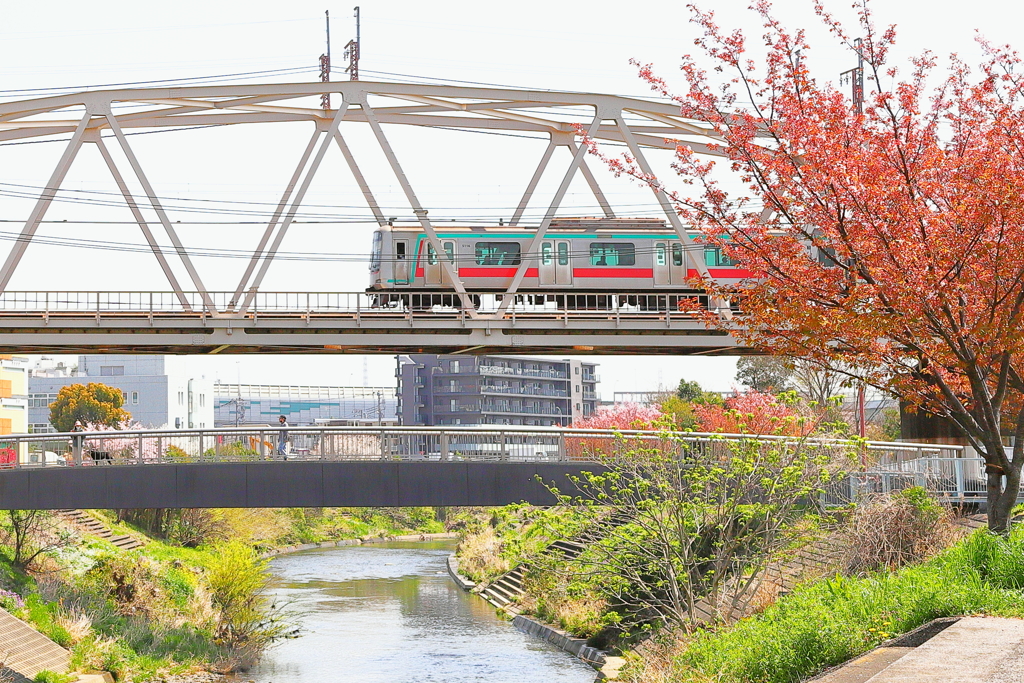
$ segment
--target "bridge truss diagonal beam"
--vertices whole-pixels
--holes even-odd
[[[535,234],[528,244],[523,259],[507,289],[506,294],[494,317],[501,317],[512,301],[514,295],[525,276],[527,268],[532,264],[536,266],[540,245],[577,171],[583,163],[587,149],[582,146],[577,146],[572,161],[552,199],[550,204]],[[588,129],[588,134],[592,134],[601,123],[603,111],[597,109]]]
[[[79,123],[73,135],[39,197],[19,236],[15,242],[0,272],[0,292],[5,291],[27,248],[58,191],[83,142],[87,129],[93,115],[87,110]]]
[[[191,305],[185,296],[182,288],[140,209],[139,205],[125,181],[107,147],[99,135],[95,135],[92,141],[97,147],[106,165],[133,215],[172,289],[185,309],[190,311]]]
[[[217,310],[210,295],[192,261],[164,209],[155,191],[112,111],[108,107],[103,113],[111,129],[118,141],[136,176],[146,193],[148,201],[157,215],[176,252],[210,312],[216,314]]]
[[[359,103],[384,154],[404,193],[436,254],[443,269],[459,296],[464,308],[473,317],[477,316],[457,268],[445,250],[428,216],[428,212],[421,203],[399,162],[396,154],[366,98],[366,94],[362,92]]]
[[[320,134],[319,129],[315,129],[286,187],[248,264],[239,282],[234,295],[229,303],[229,309],[234,309],[242,295],[256,268],[266,248],[300,178],[303,170],[306,166],[313,151]]]

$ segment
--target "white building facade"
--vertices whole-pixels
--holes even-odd
[[[62,387],[75,384],[101,383],[121,390],[124,400],[123,407],[142,428],[212,428],[214,424],[214,405],[213,382],[201,376],[193,376],[187,369],[187,359],[176,356],[124,355],[84,355],[79,357],[78,369],[64,374],[43,369],[29,376],[29,432],[54,431],[49,422],[49,407]]]

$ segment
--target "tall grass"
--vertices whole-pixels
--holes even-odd
[[[671,666],[670,680],[682,682],[714,681],[745,683],[792,683],[863,653],[895,635],[905,633],[933,619],[946,616],[981,614],[1024,617],[1024,531],[1018,529],[1009,539],[979,531],[947,551],[926,562],[894,572],[881,572],[862,578],[831,577],[800,587],[760,614],[726,629],[698,631],[677,653]]]

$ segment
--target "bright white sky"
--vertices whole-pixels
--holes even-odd
[[[324,9],[330,9],[336,81],[344,44],[356,33],[351,6],[303,0],[288,2],[55,2],[4,4],[0,26],[0,102],[48,94],[44,89],[116,84],[281,70],[278,74],[210,80],[209,84],[316,81],[318,56],[324,51]],[[648,96],[629,61],[653,62],[664,77],[682,87],[677,69],[680,54],[692,51],[697,28],[689,24],[685,3],[662,0],[639,5],[603,0],[519,0],[508,3],[388,0],[362,1],[362,80],[470,83]],[[159,196],[240,202],[275,202],[310,133],[304,125],[270,125],[134,136],[130,139]],[[388,132],[411,179],[432,215],[510,215],[544,145],[541,141],[477,134],[395,129]],[[332,149],[305,202],[348,222],[295,225],[282,250],[336,254],[339,260],[311,265],[295,259],[273,265],[263,290],[354,291],[364,289],[370,229],[369,213]],[[901,57],[929,48],[941,56],[955,51],[976,62],[975,28],[995,42],[1015,42],[1024,10],[1000,0],[904,2],[875,1],[877,24],[898,24]],[[33,244],[9,288],[25,290],[166,290],[150,254]],[[193,358],[198,371],[225,381],[336,384],[362,384],[364,358],[351,356],[281,357]],[[733,387],[734,360],[712,358],[600,357],[603,395],[675,385],[680,377],[699,380],[708,389],[725,390]],[[11,196],[44,185],[63,144],[0,145],[0,259],[31,208],[31,200]],[[137,225],[103,226],[72,221],[130,220],[127,209],[56,203],[46,219],[71,221],[66,225],[44,224],[39,236],[140,244]],[[814,47],[807,62],[820,79],[831,79],[855,65],[853,55],[832,44],[811,13],[811,0],[786,0],[777,4],[784,22],[809,27]],[[188,223],[211,218],[172,211],[187,247],[242,249],[254,244],[261,227]],[[411,215],[394,182],[362,129],[343,130],[390,215]],[[63,184],[66,189],[94,192],[117,191],[94,150],[85,149]],[[599,171],[602,185],[621,215],[651,215],[651,195],[627,182]],[[232,290],[244,266],[243,258],[197,258],[208,287]],[[714,1],[720,24],[759,31],[740,0]],[[364,361],[368,382],[377,385],[393,385],[394,358],[378,355]],[[564,215],[594,215],[594,198],[578,183],[564,202]],[[546,200],[562,170],[553,168],[540,189],[534,209]],[[829,3],[836,15],[852,19],[848,1]]]

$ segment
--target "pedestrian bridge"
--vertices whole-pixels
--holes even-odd
[[[244,507],[316,507],[495,506],[524,501],[538,506],[555,503],[544,482],[571,491],[571,477],[586,471],[601,471],[607,459],[636,448],[660,448],[715,457],[728,453],[729,440],[754,439],[770,446],[785,437],[521,427],[292,427],[284,434],[285,452],[280,453],[282,430],[270,426],[214,429],[118,431],[0,436],[0,505],[0,509]],[[922,485],[949,502],[977,502],[984,499],[985,488],[980,460],[965,456],[962,446],[870,442],[860,447],[871,462],[883,464],[845,479],[827,494],[831,502],[842,503],[862,494]],[[824,439],[824,446],[848,449],[854,447],[844,442]]]

